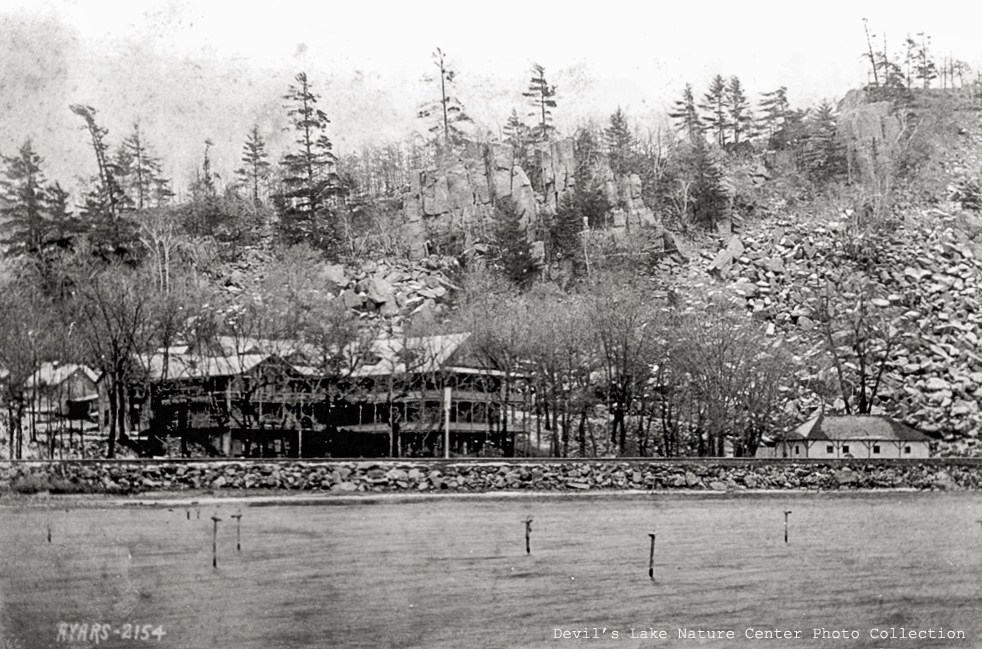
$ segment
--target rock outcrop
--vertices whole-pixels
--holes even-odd
[[[900,146],[899,140],[904,127],[894,112],[892,104],[886,101],[867,103],[865,95],[862,91],[852,90],[840,103],[840,113],[837,120],[837,139],[844,147],[850,163],[850,167],[856,178],[864,182],[875,182],[878,175],[883,176],[891,161],[898,155]]]
[[[564,139],[531,145],[525,156],[529,170],[521,167],[510,144],[500,143],[481,144],[468,142],[456,155],[439,160],[434,168],[420,171],[413,175],[409,191],[403,196],[404,232],[414,256],[420,258],[432,253],[457,254],[489,238],[494,228],[494,206],[499,199],[509,198],[514,203],[532,245],[535,240],[535,233],[543,215],[555,213],[560,201],[574,190],[577,164],[573,139]],[[608,227],[618,229],[658,225],[654,213],[642,200],[640,178],[635,174],[617,177],[605,160],[600,159],[591,171],[592,180],[599,184],[612,207]],[[536,192],[530,177],[535,177]]]

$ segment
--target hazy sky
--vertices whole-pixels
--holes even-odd
[[[430,55],[437,44],[447,53],[458,74],[458,94],[482,128],[497,132],[514,106],[526,114],[522,96],[532,62],[544,64],[549,80],[558,86],[557,125],[566,129],[587,118],[606,116],[620,104],[636,120],[653,128],[688,80],[700,94],[713,74],[738,75],[751,96],[785,84],[795,106],[838,97],[865,81],[863,16],[877,35],[887,34],[891,50],[898,51],[906,33],[929,32],[936,53],[950,53],[982,70],[981,10],[944,2],[920,3],[920,11],[897,2],[678,2],[668,10],[662,3],[594,2],[376,2],[358,0],[341,3],[278,0],[233,2],[174,0],[103,2],[92,0],[0,0],[0,153],[9,154],[29,136],[46,160],[49,177],[73,186],[75,177],[95,171],[80,119],[69,112],[69,103],[94,105],[112,143],[122,140],[136,119],[180,186],[200,157],[206,137],[214,140],[214,165],[227,176],[236,167],[245,133],[256,122],[277,153],[288,143],[281,98],[296,72],[306,70],[332,122],[330,134],[340,154],[366,143],[398,139],[419,126],[414,113],[430,89],[422,77],[433,72]]]

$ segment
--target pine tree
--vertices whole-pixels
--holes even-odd
[[[729,113],[729,124],[733,134],[733,145],[739,145],[742,137],[747,140],[753,128],[753,116],[749,107],[749,102],[744,92],[741,82],[737,76],[732,76],[727,87],[727,106]]]
[[[549,84],[545,76],[545,68],[537,63],[532,66],[532,76],[527,90],[521,94],[528,99],[530,104],[534,109],[529,115],[538,121],[533,130],[534,137],[540,141],[548,140],[555,128],[552,124],[552,114],[551,109],[557,107],[556,94],[556,87]]]
[[[729,207],[729,200],[723,184],[724,178],[724,171],[704,142],[696,142],[691,152],[691,162],[693,174],[693,182],[691,190],[692,200],[692,212],[694,221],[711,229],[715,228],[717,221],[727,215]]]
[[[467,138],[462,126],[471,123],[471,119],[467,114],[461,101],[453,94],[455,83],[456,73],[451,67],[443,51],[438,46],[433,53],[433,64],[438,69],[439,79],[440,98],[421,107],[418,112],[418,117],[425,120],[435,121],[429,128],[429,132],[441,139],[444,147],[448,150],[454,146],[458,146]]]
[[[760,128],[770,140],[784,125],[790,109],[787,97],[787,90],[786,86],[782,86],[774,91],[762,93],[762,98],[759,104],[761,115],[759,122]]]
[[[844,156],[841,145],[836,139],[837,119],[834,106],[829,101],[823,101],[807,121],[805,125],[805,139],[802,149],[801,161],[807,173],[817,181],[827,181],[842,173],[844,169]]]
[[[535,264],[530,251],[526,225],[514,202],[509,196],[498,201],[495,210],[495,220],[494,241],[497,261],[506,277],[516,285],[522,288],[527,288],[535,278]]]
[[[693,92],[691,84],[686,84],[681,99],[675,102],[675,109],[669,113],[669,117],[675,120],[678,130],[685,133],[689,141],[702,136],[702,127],[695,103]]]
[[[119,210],[122,212],[133,210],[135,206],[133,182],[132,157],[127,149],[123,146],[119,146],[114,150],[110,163],[114,177],[119,189]]]
[[[915,42],[908,33],[904,43],[904,63],[906,83],[907,90],[910,91],[913,78],[913,68],[916,58],[915,54],[917,46]]]
[[[138,210],[165,204],[173,195],[169,188],[170,182],[162,175],[160,159],[153,154],[151,149],[144,139],[140,129],[140,123],[135,122],[131,133],[122,143],[123,158],[127,166],[125,170],[129,182],[123,185],[131,205]]]
[[[921,42],[915,52],[914,60],[915,60],[914,76],[921,81],[924,89],[928,89],[932,80],[936,79],[938,75],[937,67],[934,61],[930,59],[929,48],[931,38],[922,32],[917,35],[921,37]]]
[[[619,106],[616,111],[610,116],[609,125],[604,133],[609,162],[614,174],[620,176],[635,172],[635,149],[636,141],[622,110]]]
[[[194,182],[192,184],[192,193],[195,198],[204,197],[216,197],[218,192],[216,182],[218,176],[212,171],[210,151],[214,144],[210,137],[204,141],[204,148],[201,167],[200,170],[196,170]]]
[[[506,143],[510,144],[515,151],[522,151],[529,142],[531,133],[529,128],[521,119],[514,107],[508,120],[502,130],[504,137]]]
[[[70,109],[85,121],[85,127],[90,137],[92,149],[96,159],[98,173],[94,179],[92,188],[85,197],[83,212],[86,221],[85,226],[94,245],[99,252],[117,256],[126,254],[134,240],[133,223],[125,218],[123,212],[126,201],[116,176],[117,171],[116,166],[110,158],[108,144],[106,143],[107,129],[98,125],[96,118],[97,111],[93,107],[82,105],[72,105]]]
[[[586,217],[588,226],[601,228],[607,226],[607,217],[611,207],[608,202],[596,173],[597,164],[602,158],[602,151],[597,138],[589,128],[580,128],[577,133],[574,142],[574,151],[576,162],[576,168],[574,172],[574,206],[580,217]]]
[[[2,160],[6,168],[4,176],[0,181],[0,214],[6,222],[6,236],[2,242],[8,246],[7,253],[12,256],[29,256],[37,258],[42,256],[50,236],[49,196],[42,168],[43,159],[33,148],[32,141],[28,140],[20,147],[17,155],[10,157],[4,156]]]
[[[873,53],[874,70],[877,83],[869,88],[871,101],[892,101],[898,104],[908,104],[910,100],[909,83],[900,64],[890,57],[886,36],[884,33],[882,49]]]
[[[283,191],[277,195],[281,233],[287,243],[305,242],[324,251],[337,252],[341,241],[341,230],[331,209],[331,200],[341,193],[341,185],[334,169],[336,157],[332,151],[333,146],[325,132],[329,121],[326,114],[316,106],[321,97],[314,93],[305,73],[301,72],[295,78],[296,83],[283,98],[289,102],[286,107],[295,132],[298,149],[285,155],[281,161]]]
[[[703,122],[711,133],[719,146],[725,146],[727,142],[726,133],[729,126],[728,113],[728,96],[727,85],[723,77],[718,74],[713,78],[709,89],[699,107],[704,113]]]
[[[81,226],[78,220],[72,212],[69,205],[70,195],[57,182],[50,186],[47,195],[50,220],[50,226],[48,238],[48,244],[52,247],[63,249],[70,249],[76,236],[82,232]]]
[[[270,175],[270,166],[264,140],[260,134],[258,125],[254,125],[244,143],[241,161],[244,165],[235,171],[241,183],[251,189],[253,202],[256,206],[261,204],[261,187],[264,186]]]
[[[551,259],[572,261],[575,272],[579,272],[585,263],[581,234],[587,227],[601,228],[606,227],[610,206],[599,180],[595,175],[596,165],[603,155],[592,130],[582,127],[577,133],[574,143],[575,163],[573,190],[562,196],[557,206],[556,213],[546,220]]]

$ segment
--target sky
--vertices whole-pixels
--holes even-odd
[[[982,71],[982,42],[977,35],[982,10],[944,1],[906,6],[899,2],[706,2],[647,3],[610,0],[601,3],[497,1],[493,3],[359,1],[354,2],[138,0],[0,0],[0,153],[10,155],[29,137],[45,159],[48,177],[73,188],[96,169],[80,119],[68,110],[71,103],[93,105],[112,145],[120,142],[138,120],[147,141],[165,159],[165,169],[180,189],[201,157],[205,139],[213,140],[213,166],[228,179],[238,165],[243,139],[255,123],[276,155],[287,149],[290,140],[282,98],[297,71],[305,71],[332,122],[329,133],[339,155],[402,138],[422,126],[415,116],[419,104],[433,96],[431,51],[441,46],[457,73],[457,94],[482,131],[498,133],[513,107],[526,114],[523,96],[532,63],[540,63],[558,90],[557,127],[568,130],[588,119],[603,120],[619,106],[641,127],[654,129],[665,124],[664,113],[689,81],[700,95],[714,74],[737,75],[752,98],[784,84],[793,106],[804,107],[825,99],[835,100],[865,81],[863,17],[869,18],[870,30],[897,52],[907,33],[927,32],[938,55],[949,53]]]

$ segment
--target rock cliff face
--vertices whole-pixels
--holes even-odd
[[[419,258],[435,252],[456,254],[490,238],[494,225],[494,208],[496,201],[509,197],[515,204],[532,243],[543,215],[555,213],[560,201],[574,190],[577,160],[572,139],[534,144],[525,156],[531,169],[526,170],[520,165],[511,146],[504,143],[469,143],[453,156],[440,160],[434,168],[420,171],[413,176],[410,188],[403,198],[405,230],[413,255]],[[594,181],[599,183],[612,207],[608,227],[624,229],[658,224],[654,214],[641,198],[641,179],[635,174],[617,177],[603,159],[590,171]],[[530,176],[535,178],[540,191],[534,191]]]
[[[852,176],[863,182],[875,181],[878,173],[882,176],[883,170],[890,160],[896,156],[903,127],[898,117],[892,113],[892,104],[886,101],[870,103],[866,103],[865,92],[854,90],[847,94],[840,104],[840,114],[837,121],[837,138],[846,150]]]

